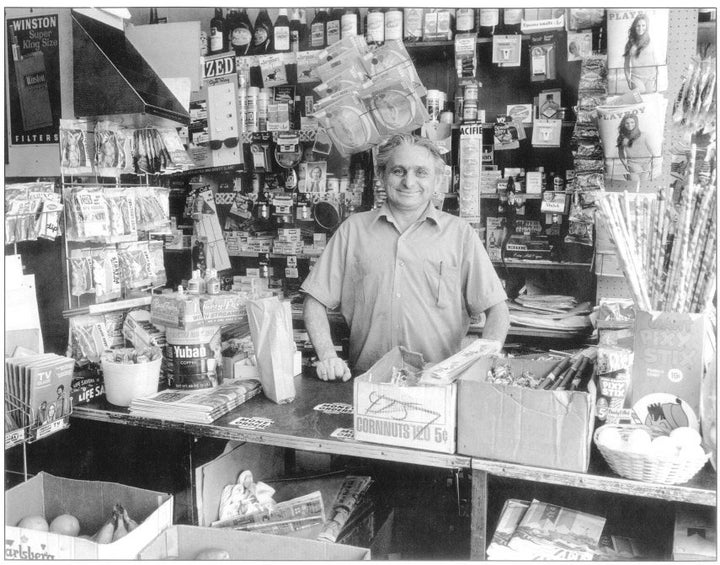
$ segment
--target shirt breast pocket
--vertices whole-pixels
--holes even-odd
[[[450,264],[445,261],[438,261],[427,259],[424,264],[425,279],[428,285],[429,292],[438,308],[447,308],[458,299],[459,287],[459,268]]]

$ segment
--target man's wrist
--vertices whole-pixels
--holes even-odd
[[[318,354],[318,359],[321,361],[326,361],[330,359],[337,358],[339,358],[338,357],[337,353],[333,350],[329,350],[331,351],[323,352],[322,354]]]

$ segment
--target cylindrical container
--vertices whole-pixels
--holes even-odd
[[[439,119],[440,123],[451,124],[455,123],[454,122],[454,116],[453,112],[449,111],[442,111]]]
[[[168,327],[166,331],[167,345],[164,349],[168,384],[170,388],[187,389],[195,389],[210,388],[222,382],[217,373],[222,367],[222,358],[220,352],[220,326],[203,326],[187,330]]]
[[[466,100],[464,105],[463,112],[463,122],[467,122],[476,121],[478,118],[478,111],[477,102],[472,100]]]
[[[245,131],[252,132],[258,132],[258,101],[260,90],[258,87],[251,86],[247,89],[248,93],[247,98],[247,110],[245,116]]]
[[[397,40],[403,40],[403,13],[400,9],[394,8],[389,8],[387,12],[385,12],[384,33],[386,41]]]
[[[339,192],[339,181],[337,177],[328,174],[326,182],[326,188],[327,192]]]
[[[248,100],[247,95],[247,87],[240,87],[238,91],[238,110],[241,117],[240,122],[240,131],[242,132],[246,131],[247,111],[247,104]]]
[[[345,176],[344,176],[339,179],[339,192],[347,192],[348,188],[349,188],[350,181],[349,177]]]
[[[440,114],[445,108],[444,102],[446,99],[445,93],[439,90],[434,90],[432,89],[427,91],[426,98],[427,109],[430,117],[430,121],[438,121]]]
[[[106,399],[109,403],[119,406],[129,406],[133,399],[144,397],[157,392],[158,388],[162,356],[158,355],[157,359],[144,363],[117,363],[104,356],[101,361]]]
[[[479,95],[479,87],[477,83],[471,83],[464,86],[464,98],[466,102],[470,101],[474,101],[477,103]]]
[[[258,131],[267,131],[268,117],[269,94],[268,89],[261,88],[257,100],[257,111]]]

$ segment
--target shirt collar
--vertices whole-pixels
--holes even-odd
[[[420,217],[418,221],[423,221],[430,220],[430,222],[438,226],[440,221],[439,216],[439,212],[431,202],[429,202],[425,210]],[[396,223],[392,212],[387,203],[388,202],[384,202],[378,212],[377,218],[385,217],[386,220],[394,224]]]

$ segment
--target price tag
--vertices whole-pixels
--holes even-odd
[[[21,443],[25,440],[25,428],[20,428],[9,432],[5,434],[5,449],[12,447]]]
[[[69,426],[69,421],[65,419],[59,419],[48,423],[38,428],[36,434],[36,439],[40,439],[48,436],[65,428]]]

